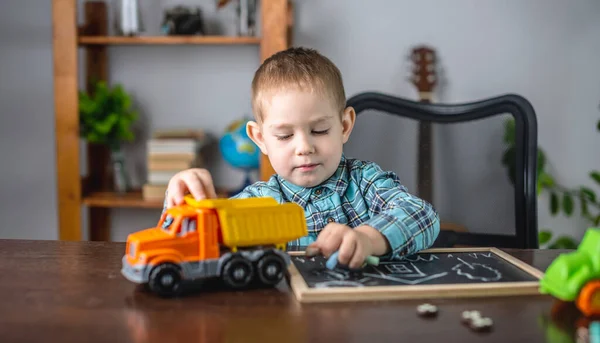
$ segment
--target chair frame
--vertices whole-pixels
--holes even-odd
[[[515,200],[515,235],[484,234],[463,232],[441,231],[438,240],[445,241],[452,246],[457,245],[479,245],[509,248],[534,249],[539,248],[537,221],[537,195],[536,191],[537,179],[537,121],[535,112],[530,102],[522,96],[514,94],[508,94],[473,102],[452,104],[437,104],[418,102],[377,92],[365,92],[354,95],[347,100],[347,106],[353,107],[357,115],[362,112],[369,109],[382,111],[388,114],[423,121],[429,121],[433,123],[456,123],[482,119],[506,113],[511,114],[515,119],[516,168],[514,196]]]

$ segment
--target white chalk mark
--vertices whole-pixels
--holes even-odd
[[[362,283],[354,281],[336,280],[335,281],[331,281],[319,282],[314,285],[315,288],[322,288],[341,287],[365,287]]]
[[[452,254],[448,254],[447,257],[448,258],[453,257],[453,255]]]
[[[470,256],[476,259],[480,257],[483,257],[492,258],[491,253],[486,253],[488,254],[482,253],[469,253],[469,257]]]
[[[412,263],[411,264],[419,276],[426,276],[426,274],[425,274],[417,268],[417,266]]]
[[[303,259],[299,259],[301,258],[295,260],[298,261],[302,263],[305,263],[305,260]]]
[[[400,283],[411,285],[419,284],[427,281],[442,277],[448,274],[447,272],[443,272],[445,273],[441,273],[428,276],[424,278],[412,280],[407,280],[402,278],[394,277],[388,275],[382,274],[377,274],[365,273],[362,275],[368,276],[373,278],[377,278],[386,280],[393,281]]]
[[[500,272],[486,265],[477,263],[474,263],[468,267],[475,270],[474,266],[480,266],[480,267],[488,270],[494,274],[494,276],[490,277],[474,275],[464,272],[460,269],[463,264],[457,264],[451,269],[457,273],[457,275],[464,276],[471,280],[480,280],[486,282],[491,281],[495,281],[500,280],[502,276]],[[465,264],[467,263],[462,262]]]
[[[402,277],[423,277],[427,275],[420,271],[414,263],[409,263],[409,266],[402,262],[398,263],[399,262],[392,263],[389,262],[380,264],[391,274],[395,274],[402,275]]]
[[[439,259],[439,257],[435,255],[431,254],[428,258],[424,258],[423,256],[419,255],[418,254],[416,258],[405,257],[404,259],[411,262],[416,262],[420,261],[427,262],[431,262],[435,260]]]
[[[349,278],[349,274],[347,273],[338,272],[330,270],[325,270],[325,274],[326,274],[330,276],[339,280],[345,280]]]
[[[467,266],[472,269],[474,269],[472,265],[466,262],[460,258],[457,258],[457,259]]]
[[[406,266],[407,265],[401,264],[387,264],[389,265],[385,265],[386,269],[391,273],[396,274],[403,274],[410,273],[413,271]]]

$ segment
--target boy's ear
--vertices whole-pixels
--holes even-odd
[[[264,138],[259,124],[254,121],[249,121],[246,126],[246,131],[248,136],[260,149],[263,154],[268,155],[265,143],[264,142]]]
[[[342,125],[343,143],[347,142],[353,129],[356,117],[356,114],[353,108],[354,107],[347,107],[344,111],[342,115]]]

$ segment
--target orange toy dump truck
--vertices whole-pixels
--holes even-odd
[[[181,290],[181,282],[185,280],[195,280],[214,277],[219,277],[229,286],[235,288],[244,288],[257,279],[265,285],[276,285],[282,278],[290,262],[289,254],[285,253],[287,242],[305,236],[307,231],[303,208],[294,203],[279,204],[271,198],[229,199],[204,200],[196,201],[190,196],[186,196],[184,204],[166,210],[162,215],[156,227],[140,231],[129,235],[127,240],[126,253],[122,259],[122,274],[131,282],[148,285],[150,290],[162,296],[176,296]]]

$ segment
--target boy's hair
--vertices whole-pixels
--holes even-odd
[[[345,93],[341,73],[333,62],[313,49],[299,47],[295,47],[276,53],[264,61],[255,74],[252,83],[252,106],[255,117],[259,122],[263,120],[263,107],[265,98],[271,92],[290,87],[296,87],[297,89],[318,92],[332,101],[341,114],[346,104]]]

